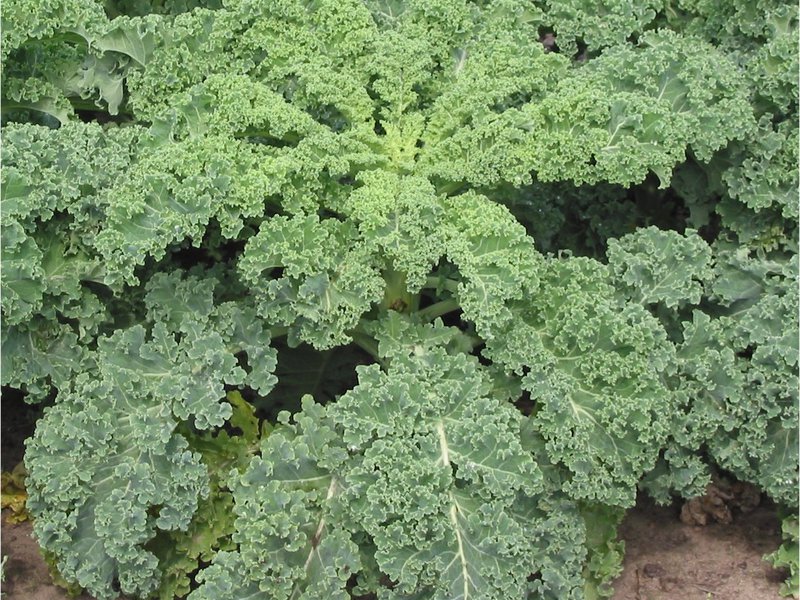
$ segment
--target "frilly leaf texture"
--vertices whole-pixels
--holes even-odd
[[[0,266],[3,389],[45,410],[27,449],[29,504],[40,546],[65,578],[97,597],[281,598],[576,599],[608,595],[622,559],[615,528],[641,489],[661,500],[699,494],[717,469],[755,485],[793,511],[798,483],[797,7],[783,1],[532,0],[7,0],[3,6]]]
[[[521,596],[530,585],[530,574],[543,573],[535,588],[568,590],[567,573],[544,536],[546,504],[536,505],[545,488],[542,473],[519,439],[523,418],[511,406],[491,396],[491,388],[476,361],[463,355],[449,356],[438,348],[422,353],[408,346],[406,356],[396,354],[388,373],[374,366],[359,368],[359,385],[326,409],[305,398],[302,411],[291,419],[285,414],[279,427],[262,443],[261,456],[254,459],[235,487],[238,553],[221,553],[201,577],[205,582],[190,598],[262,597],[269,598],[311,598],[315,592],[345,598],[344,583],[364,567],[354,542],[366,536],[373,542],[376,565],[394,584],[380,596],[399,598],[421,593],[430,598],[501,598]]]

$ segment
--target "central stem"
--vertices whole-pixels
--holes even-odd
[[[382,311],[392,310],[406,314],[418,311],[420,301],[419,294],[413,294],[407,291],[407,282],[406,273],[390,268],[385,271],[383,275],[386,285],[383,300],[380,307]]]

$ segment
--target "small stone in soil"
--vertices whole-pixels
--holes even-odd
[[[652,563],[647,563],[649,564],[644,565],[642,569],[643,574],[648,577],[651,578],[663,577],[666,573],[665,569],[660,565]]]

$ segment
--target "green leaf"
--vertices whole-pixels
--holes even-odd
[[[627,298],[645,304],[661,302],[669,309],[688,303],[698,305],[702,294],[702,283],[711,276],[711,249],[693,230],[687,230],[683,235],[669,231],[662,231],[654,227],[640,229],[618,240],[609,240],[607,253],[609,266],[613,276],[619,280]]]
[[[591,259],[579,258],[550,258],[538,269],[539,288],[523,301],[509,303],[508,310],[514,315],[503,328],[487,330],[487,356],[513,373],[525,373],[521,381],[533,400],[532,425],[546,441],[547,453],[553,463],[563,465],[571,473],[563,488],[571,497],[621,506],[631,506],[635,499],[635,486],[640,477],[654,465],[660,448],[666,439],[673,402],[659,375],[672,363],[672,349],[660,324],[639,305],[620,304],[610,283],[607,267]],[[482,333],[479,319],[477,332]]]
[[[193,577],[204,562],[209,562],[219,553],[236,549],[231,537],[236,532],[233,495],[229,488],[232,474],[243,471],[259,443],[259,424],[252,406],[244,400],[239,392],[228,392],[227,397],[233,408],[230,424],[241,429],[242,436],[230,436],[225,430],[214,434],[207,432],[201,435],[194,434],[188,427],[182,433],[186,436],[193,451],[198,453],[209,474],[209,495],[199,501],[198,508],[186,530],[159,534],[149,545],[158,558],[161,577],[158,593],[163,600],[186,596],[193,587]]]
[[[586,525],[586,542],[588,553],[588,558],[584,573],[586,582],[584,590],[586,600],[596,600],[614,595],[614,590],[612,584],[622,572],[622,565],[625,543],[617,540],[617,529],[626,512],[618,508],[601,505],[582,505],[581,514]]]
[[[305,412],[297,417],[297,425],[279,429],[262,441],[261,456],[254,458],[234,489],[237,534],[233,538],[239,545],[239,552],[218,554],[211,566],[200,574],[197,581],[207,582],[190,595],[191,600],[218,598],[244,598],[263,590],[258,597],[277,598],[311,598],[315,597],[346,598],[345,586],[350,574],[358,569],[358,549],[336,523],[329,523],[323,506],[342,492],[339,479],[317,466],[336,448],[334,437],[324,421],[319,420],[323,410],[305,397]],[[246,524],[254,520],[257,527],[247,528]]]
[[[163,535],[186,530],[199,506],[206,517],[225,511],[225,494],[217,494],[227,484],[230,468],[243,462],[252,441],[223,434],[196,439],[196,431],[219,426],[232,416],[233,406],[220,402],[225,396],[225,385],[242,385],[249,379],[232,352],[247,351],[250,359],[261,355],[257,381],[267,381],[275,364],[268,337],[256,322],[243,339],[237,319],[246,309],[239,307],[207,314],[187,312],[180,305],[200,290],[210,295],[214,285],[192,276],[183,279],[179,272],[157,280],[145,301],[155,322],[149,334],[141,324],[98,340],[98,348],[82,372],[59,389],[58,403],[48,411],[26,453],[31,458],[28,505],[36,521],[36,534],[42,547],[56,555],[60,572],[101,598],[112,598],[113,581],[118,579],[124,593],[146,595],[160,586],[159,557],[165,561],[166,581],[177,590],[186,588],[187,562],[175,557],[173,544],[164,545]],[[200,517],[192,526],[193,538],[171,537],[191,556],[201,556],[230,530],[222,521],[211,526]],[[252,434],[256,426],[239,404],[236,422]],[[191,420],[192,427],[182,435],[182,423]],[[167,287],[178,291],[172,297],[162,293]],[[175,302],[175,312],[160,304]],[[258,344],[255,353],[247,342]]]
[[[319,221],[318,217],[275,217],[264,222],[258,234],[250,239],[239,265],[243,279],[254,286],[258,313],[266,319],[289,328],[289,345],[304,341],[321,350],[350,341],[347,331],[355,327],[363,314],[375,303],[379,302],[383,292],[384,280],[377,272],[372,258],[355,238],[352,226],[333,219]],[[281,268],[281,277],[269,278],[270,270]]]
[[[765,556],[764,559],[768,561],[776,568],[783,568],[788,569],[788,577],[781,587],[780,592],[782,596],[791,596],[797,598],[800,594],[800,545],[798,541],[800,537],[800,529],[798,525],[798,519],[794,516],[787,516],[782,522],[783,543],[776,551]]]
[[[60,389],[67,386],[70,380],[85,369],[87,365],[88,352],[79,342],[77,336],[69,326],[36,318],[23,325],[6,325],[2,332],[2,384],[25,389],[29,393],[28,401],[40,401],[47,397],[53,388]]]
[[[44,289],[44,273],[41,267],[42,253],[34,240],[26,234],[22,226],[16,220],[2,224],[2,272],[0,279],[2,286],[2,306],[4,315],[10,324],[21,323],[28,319],[41,308]]]

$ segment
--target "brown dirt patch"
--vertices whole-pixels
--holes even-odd
[[[773,505],[762,506],[745,515],[736,513],[731,524],[715,523],[702,527],[683,524],[679,518],[679,508],[657,506],[649,501],[642,501],[625,517],[618,534],[626,543],[624,571],[615,584],[614,600],[776,600],[782,598],[777,591],[786,575],[762,560],[763,555],[775,550],[781,542],[780,523]]]

